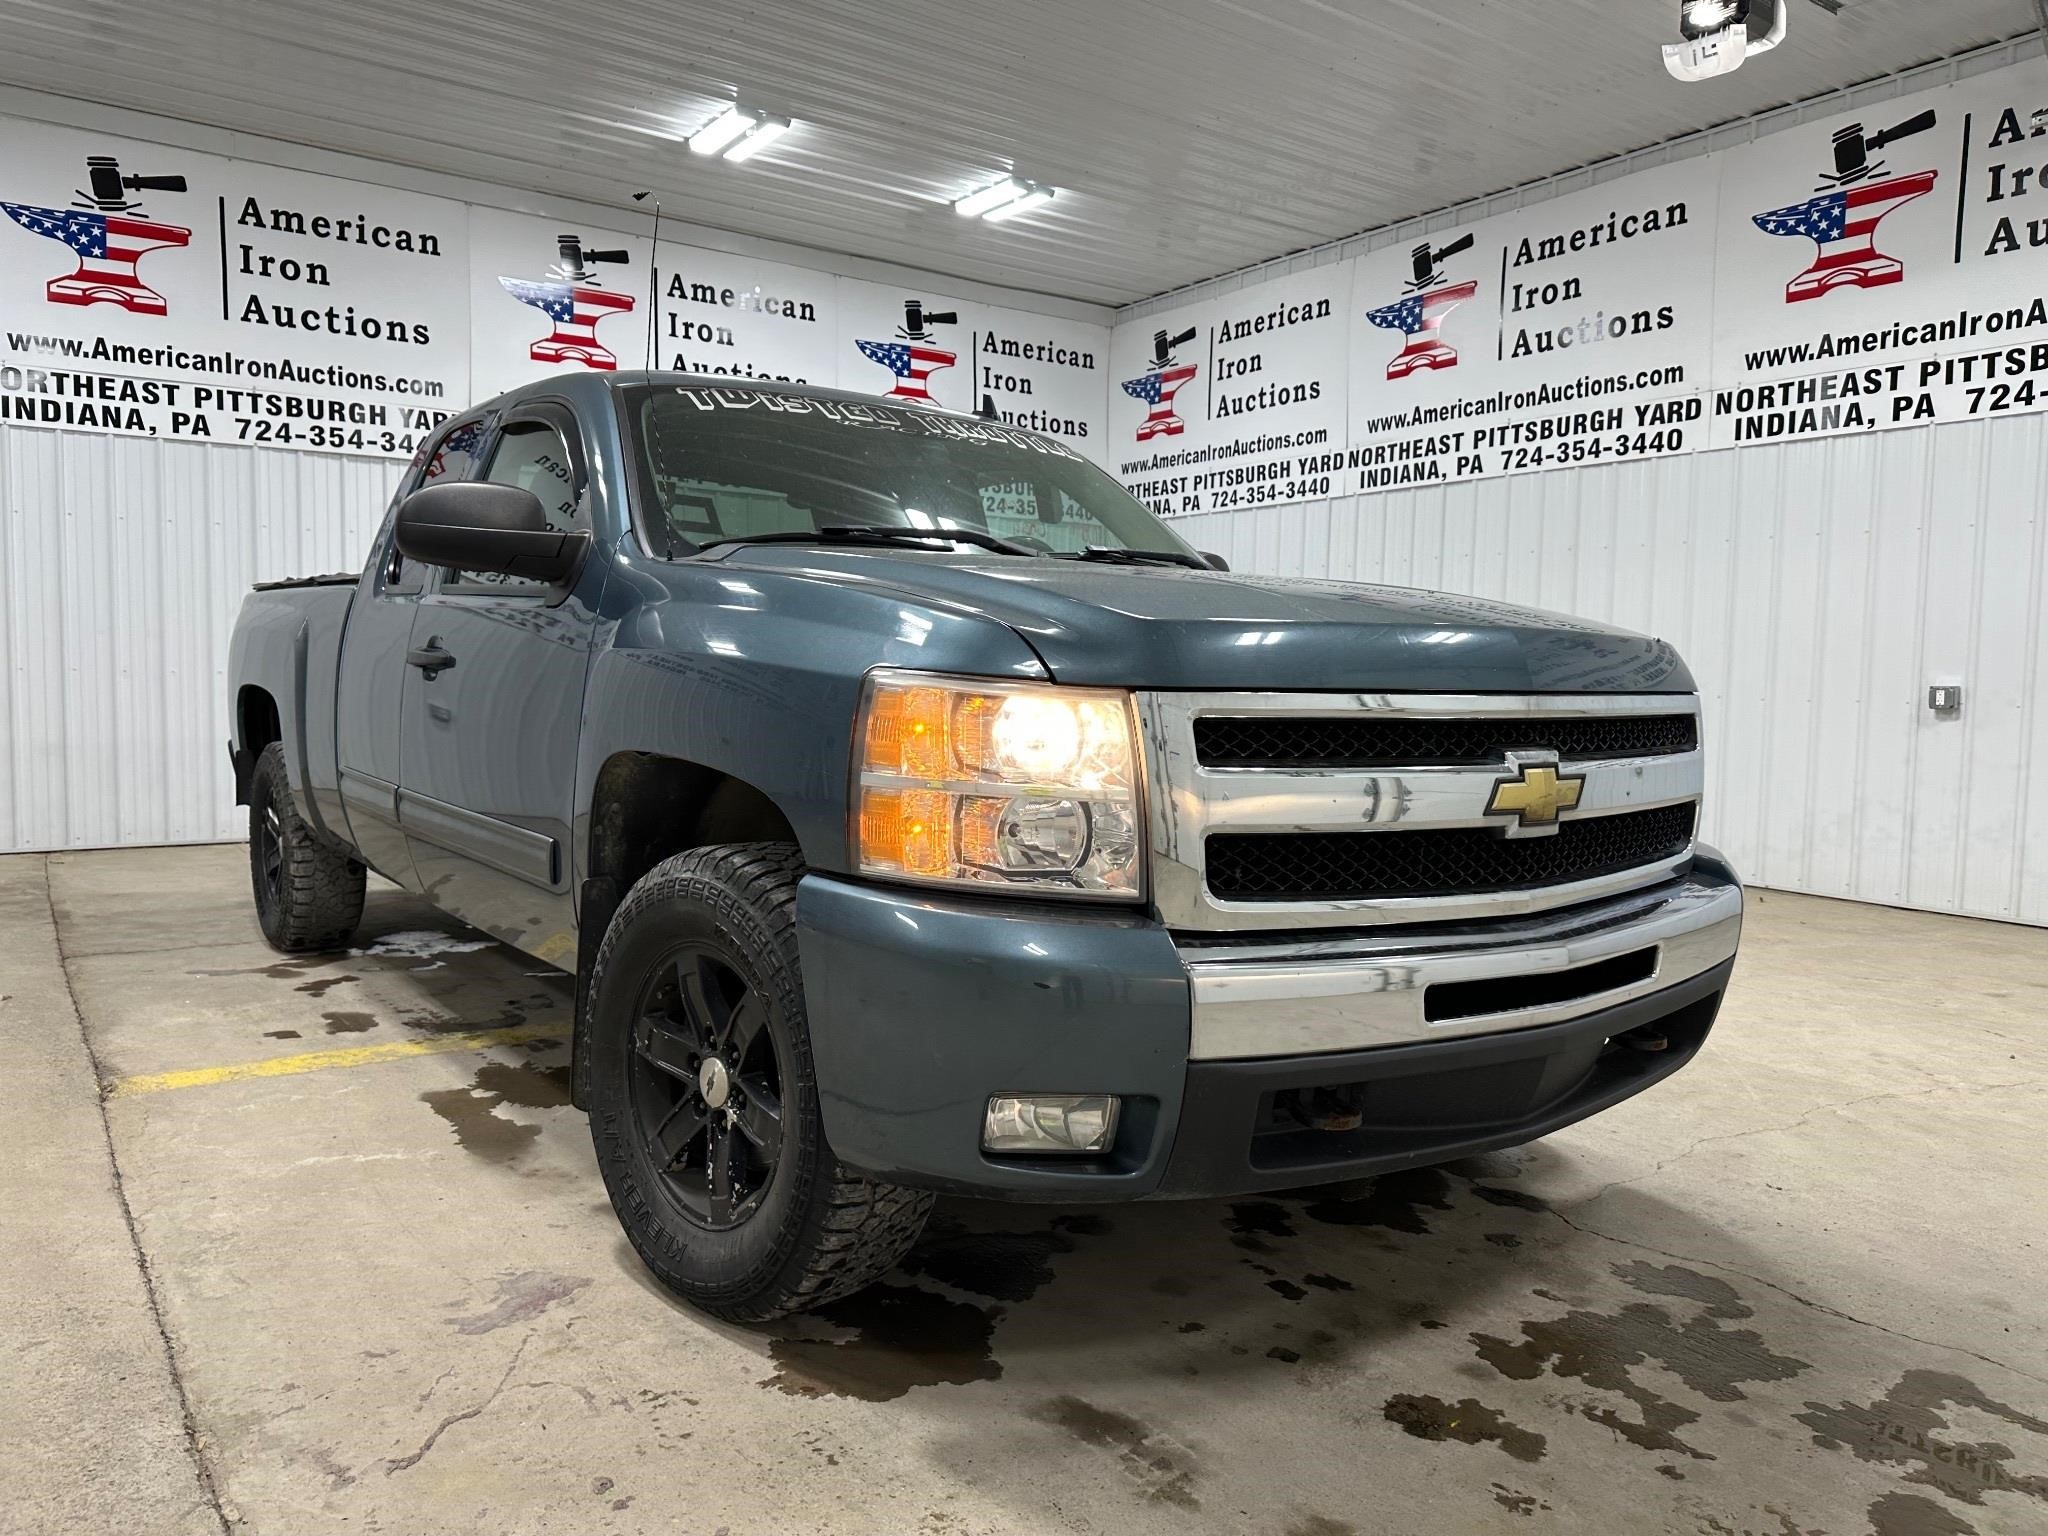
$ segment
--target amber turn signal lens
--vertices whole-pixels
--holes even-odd
[[[860,821],[862,856],[895,866],[906,873],[929,877],[948,875],[954,866],[953,797],[941,792],[863,789]]]

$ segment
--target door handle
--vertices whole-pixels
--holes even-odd
[[[426,647],[409,650],[407,660],[409,665],[420,669],[426,678],[430,680],[440,672],[457,664],[455,656],[435,643]]]

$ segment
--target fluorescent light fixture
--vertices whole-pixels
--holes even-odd
[[[1054,189],[1036,185],[1029,185],[1022,196],[991,209],[982,216],[988,222],[1003,222],[1043,206],[1054,198]]]
[[[792,125],[789,119],[764,114],[750,132],[726,149],[723,158],[732,162],[745,161],[787,132]]]
[[[724,149],[742,134],[755,126],[758,117],[735,104],[689,137],[688,144],[692,152],[704,155],[711,155]]]
[[[996,182],[956,201],[954,205],[956,213],[964,217],[977,217],[986,214],[992,209],[1022,196],[1027,190],[1024,184],[1011,177],[1004,177]]]

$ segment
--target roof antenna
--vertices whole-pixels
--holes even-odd
[[[656,198],[653,202],[653,228],[649,286],[647,354],[646,367],[653,372],[656,340],[659,244],[659,233],[661,218],[661,204]],[[633,201],[640,202],[650,199],[651,189],[634,192]]]
[[[981,398],[981,403],[976,413],[979,418],[990,420],[996,420],[1000,419],[991,393],[984,393]]]

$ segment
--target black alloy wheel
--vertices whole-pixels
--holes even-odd
[[[252,863],[257,881],[257,901],[260,910],[276,911],[283,906],[285,857],[279,815],[269,784],[264,783],[251,808]]]
[[[827,1142],[801,964],[796,909],[806,866],[794,843],[767,841],[703,846],[665,858],[636,880],[608,923],[591,969],[576,1045],[597,1161],[614,1210],[636,1253],[660,1282],[687,1301],[732,1322],[760,1322],[813,1308],[874,1282],[900,1260],[923,1227],[933,1196],[841,1165]]]
[[[635,1130],[673,1198],[692,1222],[713,1231],[729,1230],[751,1218],[774,1179],[783,1145],[783,1074],[764,1000],[751,989],[738,967],[711,942],[685,943],[650,976],[634,1018],[631,1096]]]
[[[344,946],[359,924],[365,901],[367,873],[364,865],[329,839],[318,835],[300,814],[292,795],[282,743],[269,742],[257,756],[248,785],[250,870],[254,902],[265,939],[278,950],[294,954],[336,949]]]

